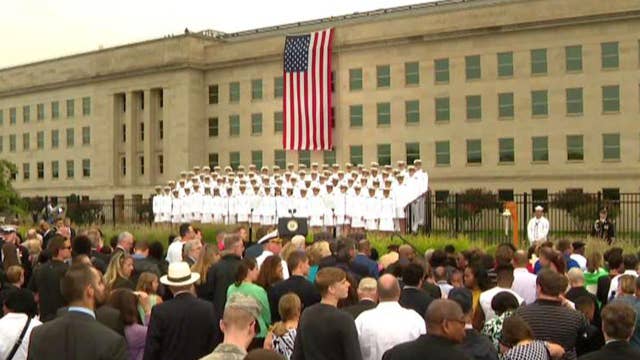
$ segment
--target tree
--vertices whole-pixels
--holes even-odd
[[[0,159],[0,213],[10,215],[22,215],[26,213],[25,208],[25,204],[11,184],[12,180],[12,174],[16,174],[16,166],[12,163],[4,159]]]
[[[457,201],[450,201],[450,199],[442,203],[437,204],[435,213],[436,217],[442,218],[446,219],[449,224],[449,228],[453,229],[457,217],[461,228],[468,228],[472,231],[477,228],[481,213],[485,210],[499,209],[499,203],[495,194],[489,191],[481,189],[468,189],[463,192],[454,195]],[[464,224],[470,225],[468,227]]]

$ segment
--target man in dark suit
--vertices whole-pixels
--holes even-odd
[[[96,269],[83,264],[75,264],[67,271],[60,282],[62,293],[70,305],[67,312],[63,315],[34,329],[30,339],[28,359],[36,360],[41,359],[111,359],[124,360],[128,358],[126,348],[125,338],[96,321],[94,310],[97,304],[103,303],[106,299],[105,287],[102,277]]]
[[[424,317],[427,310],[430,304],[434,300],[427,292],[423,290],[421,284],[424,274],[424,270],[421,265],[414,263],[409,263],[402,271],[402,280],[405,285],[400,296],[399,302],[403,307],[415,310],[420,316]]]
[[[134,261],[134,274],[132,280],[136,285],[141,274],[145,272],[149,272],[155,274],[158,278],[162,276],[159,266],[148,258],[149,256],[149,243],[144,240],[140,240],[135,243],[134,249],[134,253],[132,257]]]
[[[365,239],[363,239],[358,242],[358,251],[353,260],[353,263],[358,264],[367,268],[368,270],[368,276],[376,279],[379,277],[379,273],[378,264],[370,258],[371,251],[371,247],[369,241]]]
[[[301,300],[303,306],[303,310],[320,301],[320,295],[313,284],[305,278],[309,272],[309,260],[304,251],[297,251],[290,254],[287,260],[287,266],[290,273],[290,277],[275,284],[270,288],[268,294],[271,311],[272,321],[274,323],[281,320],[280,315],[278,310],[280,298],[286,294],[291,292],[296,294]]]
[[[168,359],[176,359],[193,360],[198,359],[210,353],[215,347],[214,340],[218,335],[220,329],[211,303],[196,297],[193,285],[200,277],[198,273],[192,273],[186,262],[175,262],[170,264],[168,274],[160,278],[160,282],[169,287],[174,296],[173,299],[153,307],[148,328],[144,354],[144,360]]]
[[[617,360],[640,359],[640,351],[632,346],[629,341],[635,330],[636,313],[630,305],[620,302],[614,302],[604,307],[601,314],[602,322],[602,328],[606,342],[606,345],[601,349],[597,351],[589,353],[581,357],[580,360]]]
[[[363,312],[375,308],[378,302],[377,282],[374,278],[368,277],[362,279],[358,285],[357,291],[358,295],[359,303],[343,308],[342,310],[352,315],[354,320]]]
[[[421,358],[428,358],[432,360],[470,360],[456,345],[462,342],[465,336],[465,322],[464,315],[460,307],[455,301],[439,299],[433,301],[426,312],[427,331],[427,335],[422,335],[416,340],[400,344],[385,352],[382,358],[384,360],[411,360]]]
[[[125,326],[122,319],[121,314],[119,310],[107,304],[104,304],[99,307],[95,309],[95,317],[97,321],[112,330],[123,336],[125,336],[124,328]],[[57,313],[57,318],[65,315],[68,311],[68,307],[64,307],[59,309]]]

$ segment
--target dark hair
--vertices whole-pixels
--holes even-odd
[[[571,248],[571,243],[570,241],[565,239],[560,239],[562,240],[559,240],[556,246],[556,249],[561,252],[563,253]]]
[[[182,223],[179,228],[179,231],[180,237],[184,237],[189,231],[189,229],[191,225],[188,223]]]
[[[48,252],[53,256],[57,256],[59,252],[64,246],[64,245],[67,240],[67,239],[61,236],[56,234],[50,240],[47,247]]]
[[[95,279],[99,277],[90,266],[80,263],[76,263],[69,268],[60,282],[61,293],[66,301],[69,303],[81,300],[84,298],[84,292],[87,286],[93,285]]]
[[[495,261],[497,266],[501,266],[510,264],[513,258],[514,254],[517,249],[510,243],[502,243],[498,245],[495,254]]]
[[[491,286],[490,278],[487,270],[479,264],[474,264],[468,267],[471,271],[473,275],[480,290],[484,291],[488,290]]]
[[[80,255],[86,255],[90,257],[91,253],[91,241],[87,236],[83,235],[77,235],[72,242],[72,253],[74,257]]]
[[[437,249],[439,250],[435,250],[432,254],[429,262],[432,268],[435,268],[441,266],[446,266],[447,264],[447,257],[448,259],[446,252],[443,250]]]
[[[288,269],[289,269],[289,273],[292,273],[300,264],[309,261],[308,257],[304,251],[300,250],[291,253],[286,260]]]
[[[268,291],[272,285],[281,280],[283,280],[283,275],[281,270],[278,274],[277,270],[278,266],[281,266],[282,262],[281,258],[276,255],[271,255],[265,259],[262,265],[261,265],[259,274],[256,283]]]
[[[635,328],[636,318],[638,316],[630,305],[620,302],[613,302],[604,307],[601,314],[603,332],[610,338],[618,340],[627,339],[633,334]]]
[[[259,349],[255,349],[250,351],[244,358],[246,360],[281,360],[284,358],[280,354],[272,350],[261,348]]]
[[[541,292],[546,295],[554,297],[558,296],[563,293],[566,289],[568,285],[568,280],[564,275],[549,269],[543,269],[538,273],[536,281],[536,285],[541,286]]]
[[[497,278],[498,282],[502,282],[502,281],[510,283],[513,283],[514,277],[513,270],[513,266],[510,264],[500,264],[496,269]]]
[[[508,347],[512,347],[521,341],[525,340],[529,340],[533,339],[533,333],[531,329],[526,321],[520,317],[514,315],[504,320],[502,328],[502,332],[500,338],[501,343]]]
[[[497,315],[501,315],[507,311],[514,310],[518,308],[520,304],[519,304],[517,299],[514,295],[509,292],[505,291],[501,291],[494,296],[491,302],[491,307]]]
[[[627,254],[623,256],[623,263],[626,271],[627,270],[635,270],[638,266],[638,259],[635,254]]]
[[[253,270],[257,267],[257,263],[255,259],[250,257],[246,257],[241,261],[235,274],[234,283],[236,286],[240,286],[247,276],[249,271]]]
[[[158,241],[155,241],[150,244],[149,245],[149,257],[153,258],[157,260],[162,260],[164,251],[164,247],[162,243]]]
[[[421,265],[414,263],[410,263],[402,270],[402,279],[405,285],[412,286],[418,286],[424,275],[425,270]]]
[[[455,246],[451,244],[446,244],[444,248],[445,253],[450,254],[454,254],[456,251]]]
[[[118,239],[118,235],[115,235],[110,238],[109,245],[112,247],[110,248],[115,248],[117,247]]]
[[[587,296],[581,296],[574,300],[574,302],[576,310],[581,311],[579,312],[585,313],[587,309],[594,308],[595,310],[595,305],[596,305],[591,297]]]
[[[129,289],[117,289],[112,291],[109,297],[108,304],[119,311],[121,319],[125,326],[139,323],[138,302],[137,296]]]
[[[30,318],[34,317],[38,313],[34,295],[30,290],[26,289],[19,288],[8,292],[7,296],[4,302],[4,306],[12,312],[25,314]]]

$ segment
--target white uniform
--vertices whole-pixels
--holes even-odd
[[[380,200],[375,196],[367,196],[364,198],[366,206],[364,212],[365,226],[366,230],[373,231],[378,230],[378,224],[379,216],[381,208]]]
[[[330,193],[327,192],[322,198],[323,198],[324,207],[325,211],[324,212],[323,225],[331,227],[331,226],[335,226],[334,209],[335,211],[335,194],[332,189],[332,192]]]
[[[206,224],[214,222],[214,218],[213,214],[215,205],[214,201],[214,197],[210,194],[205,194],[204,196],[203,194],[202,207],[202,215],[201,222]]]
[[[312,194],[308,199],[309,217],[309,225],[313,227],[319,227],[324,225],[322,217],[325,215],[324,203],[322,197],[319,195]]]
[[[224,224],[228,213],[228,203],[227,199],[222,197],[218,195],[219,196],[213,196],[213,222],[217,224]]]
[[[240,193],[233,197],[234,207],[235,211],[237,215],[237,222],[249,222],[250,211],[251,207],[251,200],[249,195],[245,192],[246,193]]]
[[[396,204],[393,198],[389,197],[384,197],[378,201],[380,201],[379,231],[390,232],[394,231],[394,220],[396,213]]]
[[[261,224],[264,225],[276,225],[276,198],[271,195],[265,195],[262,199],[260,206]]]
[[[336,225],[343,225],[347,223],[346,218],[346,203],[347,193],[337,192],[334,195],[334,204],[335,212],[334,210],[335,222]]]
[[[531,244],[532,244],[538,241],[546,241],[549,230],[550,225],[548,220],[543,216],[539,219],[535,217],[530,220],[527,227],[528,238]]]
[[[182,211],[182,200],[183,199],[178,196],[173,196],[171,200],[172,201],[171,222],[175,224],[181,223],[183,222]]]
[[[154,215],[154,222],[157,223],[162,222],[162,200],[163,195],[161,194],[157,194],[153,197],[152,202],[152,211]]]
[[[346,215],[350,218],[351,228],[364,228],[364,221],[363,217],[365,204],[364,203],[365,198],[362,195],[362,193],[358,194],[354,193],[348,196],[346,202]]]

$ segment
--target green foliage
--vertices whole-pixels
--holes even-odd
[[[588,232],[591,228],[593,222],[598,216],[599,209],[597,195],[585,193],[577,191],[567,191],[556,194],[550,206],[566,211],[576,227],[582,231]],[[608,215],[609,219],[614,219],[618,216],[619,210],[619,206],[613,202],[605,201],[604,205],[608,210]]]
[[[6,160],[0,159],[0,213],[4,214],[19,215],[25,214],[26,205],[12,186],[11,181],[11,174],[16,172],[16,166],[12,163]]]
[[[461,223],[461,229],[464,223],[470,223],[469,229],[475,229],[481,213],[483,210],[498,209],[499,205],[495,194],[489,191],[481,189],[467,189],[464,192],[452,195],[444,202],[436,204],[435,217],[446,219],[452,229],[457,217]]]

